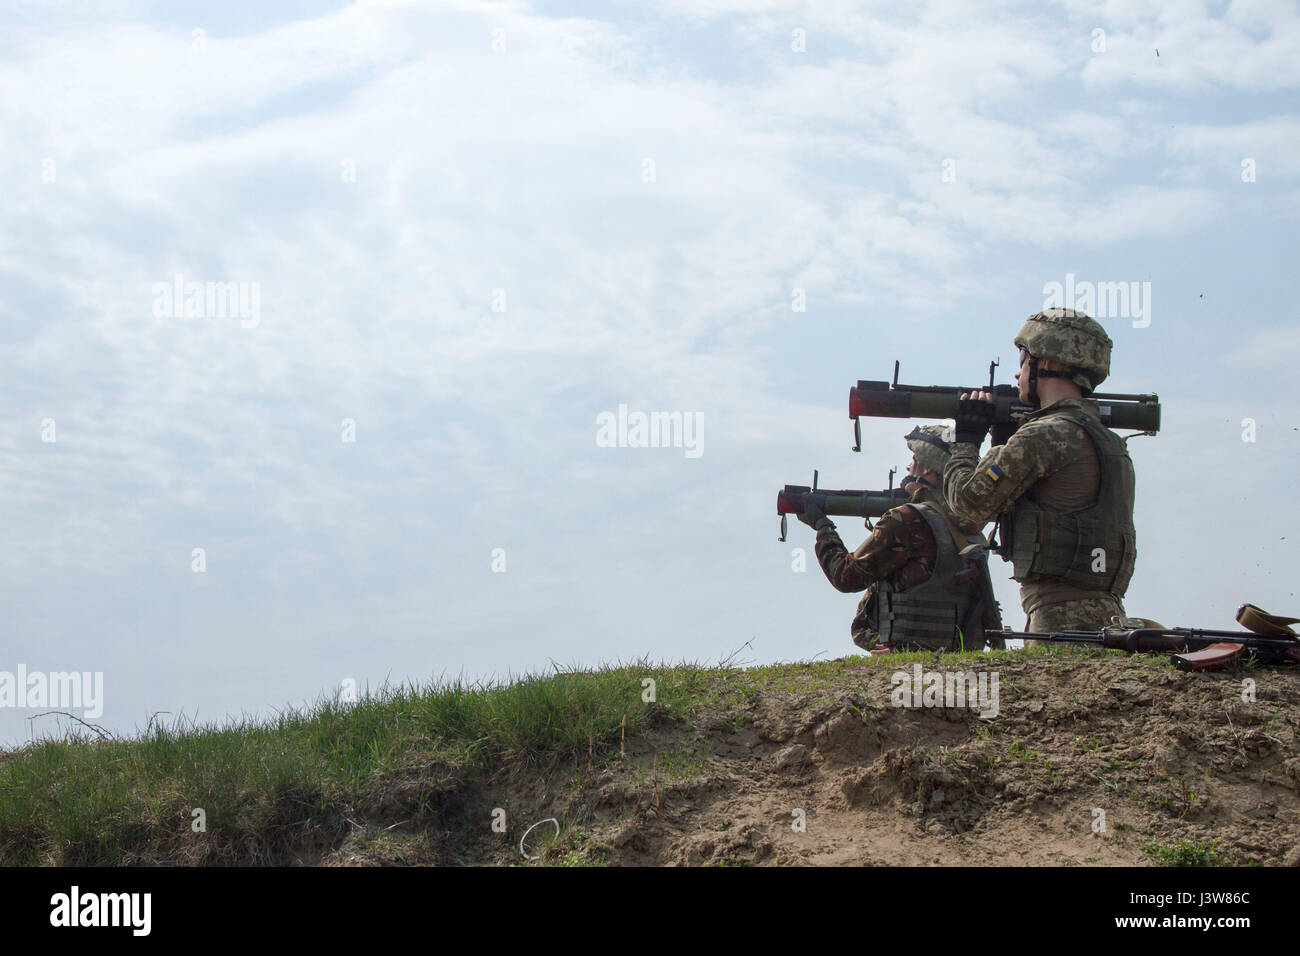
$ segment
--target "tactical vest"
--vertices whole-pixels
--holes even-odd
[[[968,612],[981,595],[981,582],[959,583],[954,579],[965,563],[958,552],[947,523],[934,507],[924,502],[911,503],[923,517],[935,539],[937,551],[933,572],[927,580],[904,591],[896,590],[889,580],[879,582],[875,589],[873,624],[881,643],[891,645],[919,645],[936,650],[958,649],[957,628],[968,616]],[[972,629],[979,632],[963,634],[965,648],[982,649],[984,642],[977,615]]]
[[[1133,572],[1136,554],[1136,537],[1133,522],[1135,479],[1133,466],[1123,440],[1081,409],[1068,408],[1059,413],[1080,425],[1094,444],[1100,465],[1099,493],[1095,504],[1068,513],[1045,509],[1024,495],[1001,518],[999,555],[1013,563],[1013,578],[1021,582],[1049,575],[1077,588],[1106,591],[1122,600]],[[1096,550],[1104,551],[1104,562]]]

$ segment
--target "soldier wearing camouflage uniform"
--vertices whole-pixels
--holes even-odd
[[[961,395],[953,449],[942,482],[952,512],[970,523],[999,517],[1000,554],[1013,563],[1013,576],[1020,584],[1027,631],[1098,630],[1125,615],[1122,603],[1137,557],[1133,519],[1135,474],[1124,440],[1101,424],[1099,404],[1088,397],[1109,374],[1112,342],[1098,322],[1080,312],[1055,307],[1029,317],[1014,341],[1020,350],[1021,365],[1016,377],[1022,402],[1039,407],[1015,425],[995,426],[991,449],[980,459],[979,447],[993,420],[992,398],[985,392]]]
[[[970,544],[987,544],[977,526],[966,526],[954,519],[940,491],[940,481],[950,448],[942,426],[917,427],[906,438],[914,457],[903,485],[911,484],[910,501],[880,516],[871,535],[852,553],[847,550],[829,518],[810,501],[798,519],[817,530],[815,552],[825,575],[836,589],[848,593],[867,590],[850,628],[854,643],[868,651],[882,645],[897,649],[958,650],[984,648],[979,604],[984,582],[980,579],[960,584],[954,578],[964,565],[960,550]]]

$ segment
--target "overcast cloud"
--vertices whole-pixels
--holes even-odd
[[[493,676],[603,660],[718,660],[749,640],[754,662],[845,655],[856,597],[836,593],[820,575],[803,525],[779,545],[773,497],[785,482],[878,488],[907,458],[904,421],[865,423],[863,454],[852,455],[846,391],[858,378],[888,378],[897,357],[904,382],[979,384],[994,357],[1010,382],[1013,335],[1053,282],[1150,282],[1150,320],[1102,317],[1116,344],[1109,390],[1160,393],[1164,431],[1133,440],[1140,556],[1126,607],[1169,624],[1226,627],[1242,601],[1295,614],[1300,351],[1292,280],[1300,193],[1300,19],[1292,2],[907,4],[719,2],[489,3],[17,3],[0,14],[0,395],[1,669],[104,672],[103,726],[127,733],[160,710],[204,721],[303,703],[342,685]],[[678,448],[598,448],[596,417],[620,406],[701,417],[701,455]],[[184,282],[256,284],[257,313],[192,317],[159,299],[179,274]],[[58,730],[53,719],[0,707],[0,744]],[[1009,624],[1025,622],[1007,567],[993,568]],[[866,533],[839,522],[850,547]]]

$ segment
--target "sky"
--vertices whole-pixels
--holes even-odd
[[[786,483],[877,489],[908,462],[905,420],[863,422],[864,451],[854,455],[846,392],[860,378],[928,384],[979,385],[999,358],[998,382],[1011,382],[1015,333],[1055,284],[1137,283],[1130,309],[1097,316],[1116,343],[1106,391],[1159,393],[1162,433],[1132,439],[1139,555],[1126,609],[1169,625],[1229,628],[1241,602],[1296,615],[1300,334],[1292,288],[1300,201],[1300,14],[1293,2],[782,3],[748,0],[642,3],[17,2],[0,11],[0,673],[102,674],[99,706],[72,711],[111,732],[266,716],[347,690],[460,677],[476,681],[624,661],[796,661],[856,654],[848,629],[859,596],[834,592],[815,564],[812,531],[795,522],[779,544],[774,495]],[[676,413],[695,426],[690,446],[642,447],[602,439],[598,422],[623,414]],[[0,746],[16,746],[73,726],[44,707],[0,700]],[[1008,625],[1025,624],[1008,565],[993,561],[994,582]],[[847,518],[838,523],[850,548],[868,533]]]

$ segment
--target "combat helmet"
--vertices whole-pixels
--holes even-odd
[[[905,438],[908,448],[920,464],[942,474],[950,456],[950,444],[953,438],[952,426],[927,425],[915,427]]]
[[[1013,341],[1016,346],[1025,348],[1034,359],[1048,359],[1070,366],[1066,371],[1045,371],[1037,369],[1037,362],[1031,360],[1030,394],[1036,402],[1036,379],[1040,377],[1061,377],[1070,379],[1087,393],[1096,389],[1109,374],[1112,341],[1099,323],[1082,312],[1063,308],[1050,308],[1029,317]]]

